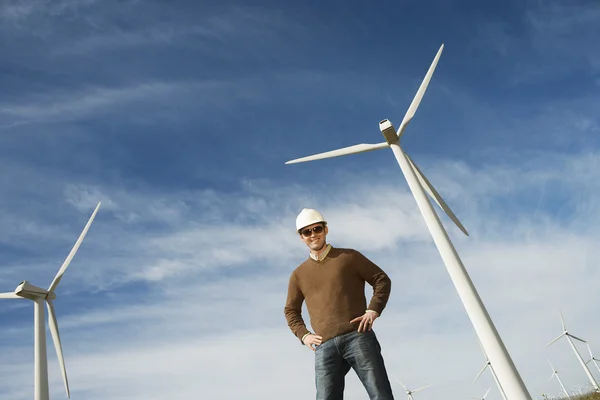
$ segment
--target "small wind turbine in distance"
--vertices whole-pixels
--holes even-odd
[[[591,347],[590,347],[589,343],[586,343],[587,345],[590,356],[590,360],[587,361],[586,364],[593,362],[598,370],[599,372],[600,370],[600,366],[598,366],[597,361],[600,361],[600,360],[594,357],[592,353]]]
[[[415,393],[431,386],[432,385],[427,385],[413,390],[409,390],[401,381],[397,380],[396,380],[405,390],[408,397],[407,399],[410,400],[414,400],[413,395],[413,393]]]
[[[485,399],[489,393],[491,389],[492,388],[488,388],[488,389],[483,396],[484,397],[477,397],[473,396],[472,399],[475,400],[485,400]]]
[[[571,338],[575,339],[583,343],[587,343],[586,341],[575,336],[569,333],[565,326],[564,319],[561,311],[560,314],[561,322],[563,330],[562,334],[550,342],[546,347],[550,346],[552,344],[564,336],[566,337],[577,358],[582,366],[592,386],[596,392],[600,392],[600,389],[594,377],[580,355]]]
[[[552,380],[552,379],[555,375],[562,389],[568,398],[570,398],[570,396],[568,392],[558,374],[558,373],[550,361],[551,360],[548,360],[553,372],[549,380],[549,381]]]
[[[348,147],[296,159],[286,162],[288,164],[322,159],[365,152],[386,148],[391,148],[401,169],[452,280],[474,328],[478,338],[496,371],[498,378],[508,397],[512,400],[532,400],[530,396],[482,301],[446,232],[425,193],[425,190],[447,214],[463,233],[469,234],[423,174],[400,146],[400,140],[407,126],[413,118],[419,105],[435,69],[444,47],[442,44],[406,113],[397,131],[389,120],[385,119],[378,124],[386,142],[374,144],[359,144]]]
[[[507,400],[506,396],[502,388],[495,372],[488,358],[486,356],[486,362],[484,367],[483,367],[475,378],[473,382],[474,383],[476,382],[478,378],[482,375],[486,368],[490,367],[490,371],[498,388],[498,389],[504,400]]]
[[[70,393],[64,361],[56,316],[53,302],[56,298],[55,291],[66,270],[76,253],[99,209],[101,203],[98,203],[82,232],[47,290],[33,285],[26,281],[21,282],[13,292],[5,293],[0,293],[0,299],[28,299],[34,301],[34,400],[49,400],[48,373],[47,359],[44,302],[46,302],[49,315],[49,326],[61,371],[67,395],[70,399]]]

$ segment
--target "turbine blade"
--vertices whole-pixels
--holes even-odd
[[[565,336],[565,335],[564,331],[562,334],[553,340],[548,344],[545,346],[547,347],[549,346],[564,336]]]
[[[398,137],[400,138],[404,132],[407,126],[413,118],[416,112],[425,92],[433,74],[438,62],[444,47],[444,44],[442,44],[437,53],[413,100],[410,105],[404,117],[402,122],[397,131]]]
[[[586,343],[591,360],[592,359],[594,359],[594,357],[592,353],[591,348],[589,344],[590,343]]]
[[[561,322],[563,330],[564,331],[566,331],[566,328],[562,312],[563,311],[559,310],[560,318],[561,318]]]
[[[330,151],[325,152],[312,155],[288,161],[284,164],[291,164],[296,163],[316,160],[341,156],[346,155],[355,154],[372,151],[384,148],[389,147],[388,142],[382,142],[375,144],[359,144]]]
[[[484,393],[483,399],[485,399],[489,393],[491,389],[492,388],[488,388],[488,389],[485,394]]]
[[[573,335],[569,333],[566,334],[566,335],[583,343],[587,343],[586,341]]]
[[[0,293],[0,299],[21,299],[24,298],[17,295],[13,292],[10,292],[6,293]]]
[[[412,390],[412,393],[414,393],[422,390],[431,386],[432,385],[427,385],[425,386],[424,386],[414,390]]]
[[[556,371],[549,359],[548,360],[548,361],[550,365],[553,372],[552,372],[551,376],[548,381],[549,382],[551,381],[554,376],[556,372]]]
[[[60,269],[49,287],[48,291],[53,292],[56,288],[62,278],[63,275],[68,266],[75,255],[89,228],[102,202],[99,202],[83,230]]]
[[[407,391],[408,391],[407,387],[400,381],[396,379],[395,378],[396,382],[397,382]]]
[[[49,326],[54,345],[57,355],[58,360],[61,370],[66,392],[68,397],[70,398],[70,392],[68,383],[67,376],[62,349],[56,316],[52,300],[47,297],[46,301],[49,314]]]
[[[438,205],[448,216],[465,235],[469,236],[469,235],[466,229],[461,223],[433,186],[409,156],[405,153],[408,160],[416,174],[421,185]]]
[[[486,362],[485,366],[482,368],[475,378],[473,382],[474,384],[480,376],[485,370],[488,366],[489,364]]]

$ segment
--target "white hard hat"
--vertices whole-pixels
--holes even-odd
[[[327,224],[323,217],[319,212],[314,209],[304,208],[297,217],[296,222],[296,228],[298,232],[303,228],[310,225],[321,222]]]

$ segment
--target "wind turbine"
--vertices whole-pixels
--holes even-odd
[[[67,395],[70,399],[70,393],[62,349],[53,301],[56,297],[55,291],[64,274],[85,236],[101,204],[99,202],[76,242],[47,290],[33,285],[26,281],[21,282],[17,287],[14,292],[0,293],[0,299],[28,299],[34,301],[34,400],[49,400],[48,371],[47,361],[45,319],[44,301],[47,305],[49,316],[49,326],[61,371]]]
[[[415,393],[424,389],[432,385],[427,385],[413,390],[409,390],[401,381],[397,380],[396,380],[405,390],[408,397],[407,399],[410,400],[414,400],[413,395],[413,393]]]
[[[473,383],[477,381],[477,380],[482,374],[485,370],[485,369],[489,367],[492,375],[496,384],[501,395],[504,400],[507,400],[506,396],[504,392],[496,374],[489,360],[486,355],[486,361],[485,365],[480,371],[474,380]]]
[[[309,161],[390,148],[393,152],[424,219],[477,335],[498,375],[499,380],[507,395],[512,400],[532,400],[482,301],[446,232],[425,193],[425,190],[447,214],[463,233],[468,233],[431,184],[400,146],[400,140],[406,128],[413,118],[424,94],[444,47],[442,44],[406,113],[397,131],[388,119],[382,120],[378,125],[386,141],[375,144],[360,144],[296,159],[286,162],[288,164]]]
[[[479,398],[481,397],[474,397],[473,395],[472,399],[477,400],[485,400],[485,399],[489,393],[491,389],[492,388],[488,388],[488,389],[483,396],[483,397]]]
[[[586,342],[590,356],[590,360],[585,363],[587,364],[593,362],[599,371],[600,371],[600,365],[599,367],[596,361],[600,361],[600,360],[594,357],[592,353],[591,348],[588,342],[587,344]]]
[[[553,372],[549,380],[549,381],[552,380],[552,379],[555,375],[562,389],[565,393],[568,399],[570,396],[568,392],[558,374],[558,373],[550,361],[549,359],[548,361],[549,363],[553,371]]]
[[[600,392],[598,384],[580,355],[571,338],[575,339],[579,341],[588,344],[585,340],[579,338],[569,333],[566,328],[563,317],[562,312],[560,312],[561,324],[562,324],[563,332],[562,334],[550,342],[546,347],[550,346],[552,344],[564,336],[566,337],[577,358],[582,366],[589,380],[593,387],[596,392]]]

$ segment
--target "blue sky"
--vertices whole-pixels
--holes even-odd
[[[377,327],[390,375],[414,387],[432,383],[420,398],[439,398],[444,392],[477,397],[494,383],[487,373],[474,385],[472,381],[484,362],[473,330],[391,152],[385,150],[303,164],[283,165],[291,159],[352,144],[383,142],[377,123],[387,117],[398,126],[441,43],[446,47],[418,111],[401,142],[470,232],[469,238],[441,217],[532,395],[560,392],[545,358],[550,358],[570,389],[587,383],[565,341],[543,348],[560,332],[559,307],[574,334],[589,339],[593,350],[600,355],[599,323],[588,316],[595,312],[599,231],[600,159],[600,56],[595,49],[600,32],[600,7],[596,2],[510,1],[496,6],[475,1],[345,2],[238,2],[53,0],[7,1],[0,4],[0,185],[1,256],[0,292],[11,291],[23,278],[39,286],[48,286],[97,203],[103,201],[98,215],[58,289],[57,310],[73,398],[100,399],[183,398],[199,392],[218,399],[314,397],[312,353],[298,345],[282,316],[289,274],[307,255],[293,228],[296,214],[304,207],[318,207],[330,222],[330,243],[359,249],[379,264],[393,279],[392,297]],[[18,400],[31,398],[33,377],[33,307],[26,301],[1,301],[0,314],[0,396]],[[65,395],[53,349],[48,341],[52,399]],[[352,372],[347,378],[347,399],[363,399],[366,393]],[[494,387],[487,399],[501,399]]]

